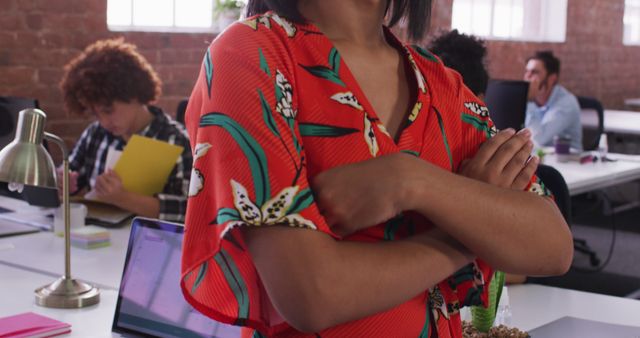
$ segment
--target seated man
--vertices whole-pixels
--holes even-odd
[[[580,108],[576,97],[558,83],[560,70],[560,60],[554,56],[551,51],[539,51],[528,59],[524,76],[524,80],[530,82],[529,102],[527,108],[525,126],[533,132],[533,139],[537,147],[552,146],[556,136],[571,138],[571,148],[582,151],[582,130],[580,118]]]
[[[161,81],[145,58],[137,52],[136,47],[119,39],[96,41],[65,66],[65,73],[60,84],[67,110],[73,113],[90,113],[97,119],[85,129],[70,155],[70,193],[83,194],[88,190],[93,190],[99,200],[109,203],[142,216],[184,223],[192,160],[191,150],[187,134],[183,127],[150,103],[157,100],[161,92]],[[173,169],[161,193],[154,196],[142,195],[125,190],[117,173],[105,167],[109,149],[122,150],[128,141],[135,134],[164,141],[184,148]]]

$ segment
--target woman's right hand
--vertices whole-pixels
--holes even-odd
[[[399,153],[384,156],[353,164],[336,167],[319,174],[312,180],[312,188],[317,203],[327,222],[335,233],[342,236],[347,235],[368,227],[382,223],[394,217],[404,210],[403,202],[404,194],[402,188],[405,177],[402,173],[411,170],[411,163],[417,160],[409,155]]]
[[[523,129],[517,133],[512,129],[507,129],[500,132],[482,144],[476,155],[470,159],[463,160],[458,171],[461,175],[488,183],[496,186],[518,190],[524,190],[528,185],[537,168],[539,161],[538,157],[529,157],[533,148],[530,129]]]

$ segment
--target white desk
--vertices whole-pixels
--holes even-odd
[[[570,195],[574,195],[640,179],[640,155],[609,154],[608,157],[618,160],[614,162],[600,162],[580,164],[578,161],[563,162],[565,163],[558,162],[554,154],[545,155],[544,164],[554,167],[562,174],[568,186]]]
[[[640,135],[640,112],[613,110],[604,110],[604,131],[607,133],[616,133],[625,134]]]
[[[640,301],[631,299],[558,288],[532,284],[508,286],[512,316],[512,325],[523,330],[530,330],[565,316],[569,316],[584,319],[623,325],[640,326]]]
[[[117,299],[117,291],[101,289],[100,304],[80,309],[55,309],[42,307],[35,304],[34,290],[53,281],[50,276],[0,264],[0,318],[25,312],[33,312],[65,322],[72,325],[72,333],[63,337],[90,337],[95,338],[112,337],[111,330],[112,321]]]
[[[9,237],[0,239],[0,316],[7,316],[30,311],[51,317],[72,324],[72,333],[65,337],[112,337],[111,328],[117,297],[117,290],[122,272],[128,237],[129,227],[112,230],[112,246],[105,248],[87,250],[72,248],[72,276],[101,285],[101,299],[99,304],[81,309],[51,309],[35,305],[34,289],[50,282],[63,273],[63,240],[49,232]],[[525,330],[529,330],[564,316],[572,316],[585,319],[595,319],[612,323],[640,326],[640,301],[536,285],[521,285],[509,287],[509,293],[513,316],[511,324]]]
[[[625,99],[625,101],[624,101],[627,106],[631,106],[640,107],[640,98],[628,98],[630,99]]]

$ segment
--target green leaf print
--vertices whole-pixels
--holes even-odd
[[[296,214],[305,209],[314,202],[313,195],[310,189],[306,189],[299,192],[294,199],[291,206],[287,212],[289,214]]]
[[[266,73],[269,77],[271,77],[271,73],[266,59],[263,54],[262,49],[259,48],[258,51],[259,51],[260,69]]]
[[[438,59],[430,52],[417,45],[412,45],[412,46],[416,52],[426,59],[433,62],[438,62]]]
[[[247,319],[249,314],[249,298],[246,284],[238,268],[230,255],[225,251],[227,250],[221,248],[219,252],[213,257],[223,273],[228,284],[235,296],[238,306],[238,313],[237,318],[240,323]]]
[[[280,133],[279,132],[273,116],[271,108],[265,98],[261,90],[258,88],[258,93],[260,98],[263,116],[264,121],[269,129],[275,136],[280,137]]]
[[[323,78],[333,82],[343,87],[347,87],[346,86],[339,76],[340,60],[340,56],[336,48],[332,48],[329,54],[328,61],[330,68],[321,65],[311,66],[299,65],[302,67],[313,75],[317,77]]]
[[[339,74],[340,60],[340,56],[336,48],[332,48],[329,55],[329,65],[335,74]]]
[[[431,326],[430,323],[431,310],[429,304],[429,302],[426,302],[425,321],[423,328],[419,336],[419,338],[429,338],[430,336],[429,334]]]
[[[208,93],[209,99],[211,96],[211,91],[213,75],[213,65],[211,57],[210,51],[208,48],[207,50],[203,61],[205,70],[205,75],[208,89]]]
[[[441,115],[439,111],[434,107],[440,128],[443,141],[448,157],[450,165],[450,169],[454,171],[452,154],[450,148],[446,133],[443,120]]]
[[[343,87],[347,87],[344,83],[334,71],[326,67],[322,66],[307,66],[301,65],[302,67],[313,75],[317,77],[323,78],[330,81],[335,83]]]
[[[234,221],[241,220],[240,214],[239,213],[236,209],[230,208],[222,208],[218,210],[217,216],[215,220],[215,224],[223,224],[227,222],[228,221]]]
[[[302,136],[321,137],[338,137],[360,132],[360,130],[353,128],[348,128],[329,125],[318,124],[310,123],[300,123],[299,126],[300,133]]]
[[[197,289],[203,280],[207,270],[208,266],[208,262],[206,261],[200,265],[199,271],[198,269],[198,274],[194,283],[191,289],[191,294],[194,294]]]
[[[254,183],[256,203],[259,205],[263,205],[270,195],[270,189],[268,177],[267,159],[263,149],[257,141],[241,126],[234,120],[226,115],[218,112],[214,112],[201,116],[199,127],[217,126],[221,127],[227,131],[236,141],[246,157],[249,163]]]
[[[487,138],[491,138],[492,134],[491,133],[491,129],[489,126],[489,122],[481,119],[479,117],[472,115],[464,113],[462,113],[462,121],[470,124],[475,128],[480,131],[485,133]]]
[[[419,157],[419,152],[411,150],[401,150],[401,152],[411,155],[416,156],[414,157]]]
[[[395,240],[396,238],[396,233],[401,224],[402,224],[403,220],[402,216],[398,216],[387,221],[385,225],[384,238],[385,240],[390,241]]]

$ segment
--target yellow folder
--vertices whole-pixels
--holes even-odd
[[[119,176],[122,181],[124,188],[128,191],[150,196],[155,194],[161,192],[178,158],[184,149],[180,146],[170,144],[166,142],[137,135],[133,135],[125,147],[121,156],[113,169]]]

